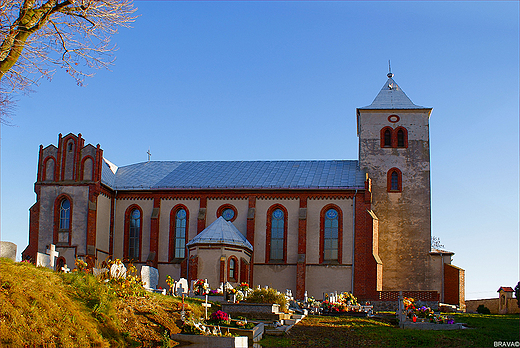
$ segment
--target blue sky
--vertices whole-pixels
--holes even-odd
[[[17,243],[20,253],[28,242],[28,210],[35,201],[34,187],[39,145],[57,144],[58,134],[82,133],[87,143],[100,144],[106,158],[119,166],[146,160],[149,147],[154,160],[266,160],[289,159],[358,159],[355,109],[370,104],[384,84],[390,58],[395,80],[415,104],[434,108],[430,120],[432,204],[432,234],[439,237],[447,249],[455,252],[452,263],[466,270],[466,299],[494,297],[499,286],[515,286],[519,277],[519,2],[501,2],[352,2],[203,2],[137,1],[139,17],[131,29],[124,29],[112,39],[119,48],[111,71],[101,70],[81,88],[63,71],[57,71],[52,81],[42,81],[32,94],[19,96],[13,126],[1,128],[1,239]]]

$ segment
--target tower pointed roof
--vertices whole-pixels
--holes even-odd
[[[431,108],[415,105],[393,79],[393,75],[390,71],[387,75],[388,79],[383,86],[381,90],[371,104],[367,106],[359,108],[357,109],[431,109]]]
[[[221,216],[219,218],[207,227],[189,242],[188,241],[187,246],[198,244],[224,244],[233,245],[253,250],[252,246],[246,238],[231,222],[227,221]]]

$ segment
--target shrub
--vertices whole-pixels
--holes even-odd
[[[489,308],[488,308],[481,304],[477,308],[477,313],[482,314],[490,314],[490,312]]]
[[[265,289],[261,289],[256,289],[251,292],[245,300],[244,302],[253,303],[266,303],[275,304],[273,303],[279,304],[281,311],[287,311],[287,300],[284,294],[281,293],[276,290],[271,288]]]

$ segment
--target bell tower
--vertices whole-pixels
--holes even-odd
[[[357,109],[357,132],[359,139],[359,160],[360,168],[366,171],[372,180],[372,209],[379,219],[379,255],[383,264],[383,290],[432,290],[432,276],[429,265],[431,232],[430,183],[429,120],[432,108],[415,105],[393,79],[393,74],[389,71],[387,80],[371,105]]]

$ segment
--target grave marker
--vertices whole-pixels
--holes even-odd
[[[16,261],[17,247],[18,246],[14,243],[1,241],[3,242],[0,242],[0,257],[11,259],[12,261]]]
[[[159,279],[159,274],[158,269],[155,268],[150,266],[142,266],[141,269],[141,278],[143,282],[143,286],[147,289],[156,289]]]
[[[111,266],[110,270],[110,274],[111,278],[115,278],[117,279],[122,278],[126,278],[126,274],[127,270],[123,263],[115,263]]]

